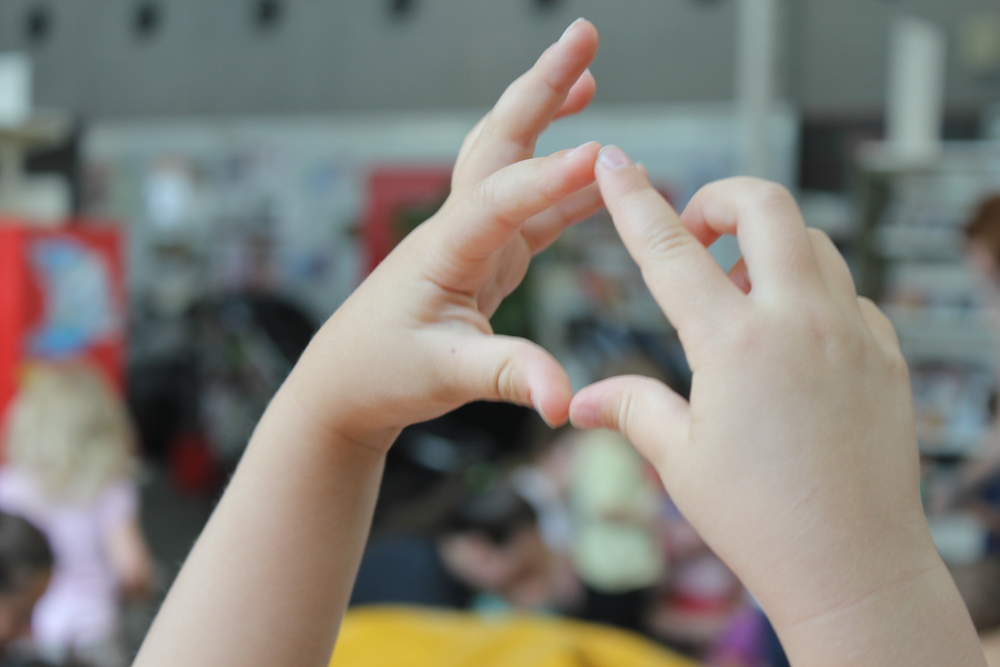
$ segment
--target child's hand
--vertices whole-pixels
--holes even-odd
[[[923,518],[918,491],[918,458],[907,370],[890,321],[868,300],[858,298],[848,267],[828,237],[806,227],[793,198],[781,186],[746,178],[723,181],[703,188],[679,217],[618,148],[608,146],[598,160],[597,179],[614,223],[658,302],[677,329],[694,373],[689,404],[657,380],[635,377],[612,378],[581,390],[571,405],[572,423],[583,428],[607,427],[622,432],[653,462],[682,512],[763,603],[774,621],[784,627],[853,607],[883,593],[901,590],[927,573],[942,571]],[[744,257],[727,277],[704,248],[722,234],[737,234]]]
[[[452,193],[439,212],[407,237],[324,326],[285,385],[311,417],[347,439],[387,448],[397,431],[408,424],[433,418],[473,400],[504,400],[534,407],[551,425],[565,422],[572,393],[566,373],[551,355],[527,340],[493,335],[489,320],[501,301],[522,281],[532,256],[552,243],[566,226],[593,214],[602,204],[593,174],[599,145],[591,143],[543,158],[532,159],[537,138],[554,118],[584,109],[593,97],[596,83],[587,68],[597,51],[597,32],[589,22],[577,21],[540,58],[533,68],[509,87],[495,107],[469,134],[459,154],[452,182]]]

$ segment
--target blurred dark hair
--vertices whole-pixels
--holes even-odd
[[[991,197],[982,202],[966,228],[965,233],[967,241],[981,244],[989,251],[996,265],[1000,268],[1000,194]]]
[[[537,524],[537,515],[531,505],[525,500],[506,482],[499,482],[484,490],[468,491],[450,513],[444,527],[444,534],[469,533],[480,533],[496,546],[505,546],[519,531]]]
[[[54,563],[54,556],[48,541],[44,534],[30,522],[18,516],[0,512],[0,594],[10,593],[23,586],[28,579],[37,574],[51,570]]]

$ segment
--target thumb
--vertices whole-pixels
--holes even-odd
[[[641,376],[621,376],[608,379],[586,387],[573,398],[570,408],[570,418],[573,426],[582,429],[606,428],[617,431],[627,439],[658,469],[664,464],[669,451],[687,442],[690,422],[690,405],[661,381]]]
[[[520,338],[494,335],[480,338],[463,345],[458,372],[453,375],[460,384],[459,391],[470,400],[496,400],[533,407],[549,426],[557,426],[567,422],[572,391],[566,372],[551,354],[536,344]]]

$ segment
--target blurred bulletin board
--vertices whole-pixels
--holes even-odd
[[[72,220],[66,228],[42,229],[20,225],[18,220],[4,218],[0,223],[0,331],[0,419],[9,400],[14,396],[22,375],[33,362],[85,360],[103,372],[110,383],[119,388],[124,386],[125,297],[120,234],[108,221]]]
[[[467,131],[477,122],[478,112],[426,115],[416,114],[355,117],[291,117],[276,119],[181,119],[102,122],[91,126],[84,138],[86,212],[127,221],[129,290],[134,300],[154,296],[160,303],[182,310],[195,294],[259,286],[287,295],[323,319],[350,294],[366,270],[361,225],[370,175],[377,169],[419,168],[438,173],[449,168]],[[737,119],[731,104],[723,103],[597,109],[558,122],[539,140],[538,155],[594,140],[620,145],[645,164],[654,182],[681,208],[702,184],[737,173],[741,161]],[[792,186],[797,152],[798,122],[793,110],[783,107],[773,117],[771,178]],[[720,263],[731,263],[735,258],[734,245],[721,247]]]

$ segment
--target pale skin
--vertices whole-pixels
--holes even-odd
[[[652,461],[693,524],[758,597],[778,629],[795,665],[985,665],[971,622],[927,535],[917,495],[916,452],[906,373],[892,329],[873,305],[857,299],[848,270],[827,239],[806,229],[788,193],[762,181],[734,180],[707,187],[679,217],[620,150],[589,144],[543,158],[533,158],[535,140],[551,120],[587,107],[596,86],[587,68],[597,51],[597,30],[581,20],[550,48],[469,135],[456,162],[452,194],[439,213],[407,237],[324,326],[263,416],[233,480],[171,591],[135,663],[140,666],[321,665],[328,663],[367,535],[386,452],[401,429],[481,398],[533,406],[548,423],[619,429]],[[616,377],[572,395],[566,373],[550,354],[528,341],[492,335],[488,317],[522,279],[532,255],[551,243],[563,228],[605,205],[661,307],[678,328],[696,376],[690,404],[649,379]],[[704,249],[722,233],[737,235],[746,260],[727,278]]]

